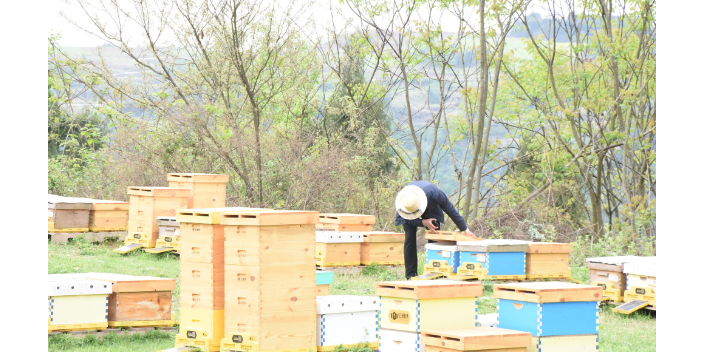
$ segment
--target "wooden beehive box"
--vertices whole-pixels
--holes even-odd
[[[244,350],[257,348],[261,351],[305,349],[315,349],[316,335],[316,314],[315,227],[319,212],[305,211],[243,210],[223,213],[220,221],[225,227],[225,336],[221,345],[222,350]]]
[[[442,242],[438,243],[429,243],[425,245],[426,253],[426,272],[456,273],[457,269],[460,264],[460,253],[457,245],[451,244],[452,242]]]
[[[601,257],[587,258],[586,260],[590,273],[590,284],[601,286],[604,290],[604,300],[612,301],[616,303],[622,302],[624,293],[627,287],[627,276],[623,271],[623,264],[627,262],[638,261],[643,259],[643,257],[633,256],[615,256],[611,257]]]
[[[189,198],[187,207],[192,209],[207,208],[221,208],[225,207],[226,201],[226,186],[229,180],[229,176],[220,174],[182,173],[168,173],[167,178],[170,188],[177,188],[188,189],[191,193]]]
[[[376,282],[376,294],[381,297],[380,328],[418,333],[423,329],[437,329],[467,327],[475,327],[478,313],[477,297],[482,296],[482,282],[465,282],[446,280],[433,280],[431,281],[408,281]]]
[[[481,265],[483,269],[487,271],[487,278],[492,279],[525,279],[526,264],[525,260],[528,249],[529,241],[497,239],[489,239],[491,240],[469,241],[464,241],[456,242],[460,251],[460,266],[464,267],[468,264]]]
[[[598,352],[599,350],[598,334],[593,334],[591,335],[576,335],[556,336],[532,337],[528,352],[563,352],[568,351],[591,352]]]
[[[467,235],[463,232],[451,231],[436,231],[439,233],[434,234],[429,231],[426,231],[425,236],[426,239],[431,240],[443,242],[471,241],[479,241],[480,239],[473,238]]]
[[[404,265],[404,260],[403,245],[405,238],[405,233],[400,233],[377,231],[370,231],[368,232],[362,232],[363,237],[363,241],[360,246],[360,264],[365,265],[369,265],[373,263],[384,265]]]
[[[316,228],[323,228],[332,229],[336,231],[351,231],[355,232],[372,231],[375,220],[375,216],[371,215],[351,214],[342,213],[340,214],[334,214],[331,213],[327,214],[320,214]]]
[[[87,232],[89,228],[89,224],[90,210],[92,206],[92,200],[83,198],[73,198],[49,195],[48,208],[48,220],[49,232]]]
[[[158,238],[159,231],[156,218],[163,216],[175,217],[178,210],[187,208],[189,194],[189,190],[163,187],[129,187],[127,192],[130,197],[128,228],[128,235],[125,241],[126,244],[137,243],[141,244],[147,248],[153,248]]]
[[[525,352],[531,343],[531,337],[530,333],[520,331],[489,327],[476,327],[470,328],[429,329],[421,331],[421,341],[425,346],[426,351],[449,351],[457,352],[466,351],[494,351],[498,350],[506,352]]]
[[[108,328],[108,319],[106,308],[108,301],[108,296],[112,291],[111,284],[93,280],[84,279],[77,275],[71,274],[50,274],[48,282],[48,331],[96,330]]]
[[[111,231],[126,231],[128,228],[128,223],[129,203],[127,202],[112,201],[108,200],[95,200],[90,211],[89,220],[89,225],[90,231],[96,232]]]
[[[389,329],[379,328],[379,352],[425,352],[425,345],[421,343],[421,334],[418,332],[412,332]]]
[[[316,271],[316,296],[326,296],[330,294],[330,287],[333,282],[334,278],[334,273],[330,271]]]
[[[571,277],[569,265],[569,256],[572,250],[572,243],[553,243],[535,242],[529,244],[526,256],[526,278],[530,280],[551,278],[552,279],[559,278],[566,279]]]
[[[497,298],[498,328],[526,331],[537,337],[571,335],[590,335],[598,333],[598,327],[599,305],[602,298],[603,288],[596,286],[584,285],[562,282],[534,282],[530,283],[494,284],[494,297]]]
[[[316,254],[315,258],[317,266],[322,267],[345,266],[360,266],[360,256],[361,244],[363,240],[363,235],[358,232],[321,231],[320,231],[316,233],[316,242],[315,246]]]
[[[173,326],[175,322],[175,316],[173,312],[172,293],[176,286],[176,280],[167,278],[125,275],[106,273],[87,273],[82,275],[88,279],[112,283],[112,292],[108,299],[108,327],[130,327]]]
[[[316,297],[317,315],[317,333],[316,344],[319,350],[331,350],[341,345],[347,348],[365,344],[374,350],[378,349],[378,337],[377,326],[379,303],[379,297],[343,295]]]
[[[623,270],[627,275],[627,289],[624,293],[624,301],[628,302],[636,300],[643,301],[647,301],[650,308],[656,308],[656,257],[645,257],[641,260],[634,262],[623,263]]]

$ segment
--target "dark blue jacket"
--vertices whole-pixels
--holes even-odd
[[[434,218],[440,223],[444,223],[444,212],[449,216],[457,226],[460,231],[465,231],[467,226],[464,220],[453,206],[446,194],[433,184],[427,181],[414,181],[408,185],[414,185],[420,187],[426,195],[427,199],[427,206],[425,211],[419,219],[409,220],[404,219],[397,212],[395,220],[395,225],[409,224],[418,227],[423,227],[422,220],[427,219]]]

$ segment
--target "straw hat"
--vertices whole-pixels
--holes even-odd
[[[408,185],[401,190],[398,194],[395,201],[396,212],[403,218],[409,220],[420,218],[425,211],[427,206],[427,197],[424,191],[420,187],[413,185]]]

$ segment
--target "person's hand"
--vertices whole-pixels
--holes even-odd
[[[467,228],[464,232],[466,235],[475,239],[480,239],[475,235]]]
[[[436,219],[430,218],[432,219],[426,219],[422,220],[422,224],[434,234],[436,234],[439,232],[435,231],[439,228],[437,227],[435,227],[432,222]]]

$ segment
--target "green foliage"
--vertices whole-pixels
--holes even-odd
[[[156,330],[143,333],[128,335],[118,335],[114,332],[101,337],[91,335],[81,338],[74,337],[69,334],[55,334],[49,335],[48,343],[50,351],[88,351],[105,350],[122,352],[133,351],[152,351],[172,347],[175,336],[175,333],[169,333]]]
[[[352,352],[373,352],[374,350],[370,347],[368,343],[360,343],[355,346],[347,347],[341,345],[335,347],[334,352],[345,352],[343,351]],[[367,339],[369,336],[369,334],[367,334]]]

